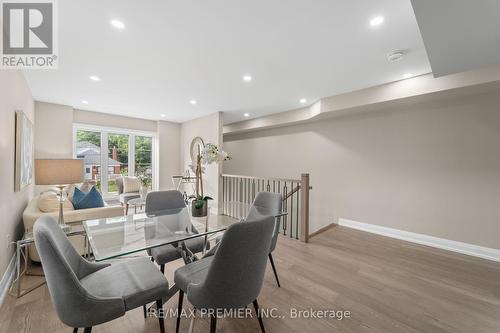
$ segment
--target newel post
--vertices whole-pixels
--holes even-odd
[[[301,215],[300,236],[300,240],[307,243],[309,240],[309,202],[310,180],[308,172],[301,175],[301,198],[300,196],[301,204]]]

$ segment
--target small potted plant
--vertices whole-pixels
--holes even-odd
[[[219,149],[217,145],[211,143],[207,143],[204,147],[202,151],[198,150],[198,155],[197,155],[195,171],[196,181],[196,194],[192,202],[192,217],[200,217],[207,216],[208,212],[208,200],[213,200],[213,198],[204,195],[203,190],[203,176],[202,178],[203,170],[202,165],[208,165],[216,163],[219,163],[223,161],[230,160],[231,158],[228,153],[224,151]]]

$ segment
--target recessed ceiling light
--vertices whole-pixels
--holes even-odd
[[[248,113],[244,113],[244,117],[248,117],[251,115]]]
[[[193,99],[194,100],[190,100],[189,103],[192,105],[196,105],[197,103],[197,101]]]
[[[415,75],[411,73],[406,73],[404,74],[403,75],[403,79],[407,79],[412,77]]]
[[[90,103],[86,100],[82,100],[81,103],[83,104],[87,104]]]
[[[299,102],[302,104],[303,104],[307,103],[307,99],[303,98],[302,99],[301,98]]]
[[[405,52],[403,51],[398,50],[390,53],[387,57],[387,58],[390,62],[394,62],[399,61],[404,58]]]
[[[97,82],[101,80],[98,76],[94,75],[93,75],[89,77],[89,79],[95,82]]]
[[[250,75],[244,75],[243,77],[243,81],[246,82],[251,82],[252,80],[252,76]]]
[[[161,114],[161,117],[164,118],[166,117],[166,114]]]
[[[381,25],[384,21],[385,20],[383,16],[378,16],[373,18],[370,20],[370,24],[373,28],[374,27]]]
[[[121,30],[125,29],[125,25],[122,21],[114,19],[112,20],[111,20],[110,24],[114,27]]]

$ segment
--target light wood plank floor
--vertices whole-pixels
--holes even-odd
[[[276,308],[285,318],[263,319],[268,332],[500,332],[500,264],[489,261],[396,240],[337,226],[315,237],[307,245],[281,236],[275,255],[275,261],[281,278],[282,288],[277,287],[269,266],[259,302],[262,308]],[[0,332],[70,332],[71,330],[59,321],[52,307],[47,288],[43,287],[20,299],[8,297],[0,311]],[[141,309],[136,309],[120,319],[95,327],[93,332],[160,332],[156,318],[143,319]],[[324,309],[349,310],[352,315],[350,319],[289,319],[288,314],[291,307],[302,309]],[[218,332],[259,332],[256,318],[234,319],[218,319]],[[205,318],[198,318],[195,323],[195,332],[209,332],[209,321]],[[167,332],[174,332],[176,319],[170,318],[165,320]],[[172,281],[173,270],[182,263],[171,264],[166,276]],[[166,308],[177,308],[177,296],[166,304]],[[182,319],[181,331],[187,332],[189,319]],[[185,301],[185,307],[190,308],[189,303]]]

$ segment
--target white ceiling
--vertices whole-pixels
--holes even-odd
[[[59,69],[50,71],[30,71],[25,74],[36,100],[72,105],[77,108],[149,119],[184,121],[218,111],[224,111],[225,124],[245,119],[242,114],[249,112],[251,118],[301,107],[299,100],[304,97],[311,103],[323,97],[364,88],[401,79],[404,73],[422,74],[430,72],[430,67],[413,11],[409,0],[346,0],[342,1],[322,0],[185,0],[181,1],[163,0],[138,1],[134,0],[59,0]],[[408,50],[405,58],[399,62],[389,63],[386,56],[393,50]],[[369,25],[369,20],[378,15],[385,16],[385,22],[375,29]],[[125,22],[126,28],[121,32],[109,25],[112,18]],[[250,84],[242,81],[243,74],[252,74],[253,80]],[[90,74],[101,77],[101,82],[89,81]],[[188,102],[194,98],[199,102],[194,106]],[[89,105],[82,105],[81,100],[87,100]]]
[[[436,77],[464,71],[488,65],[500,64],[500,0],[483,0],[479,1],[463,0],[412,0],[413,6],[426,46],[433,72]]]

